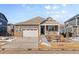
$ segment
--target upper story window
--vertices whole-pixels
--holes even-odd
[[[3,15],[0,15],[0,18],[5,19]]]
[[[0,25],[2,25],[2,22],[0,22]]]

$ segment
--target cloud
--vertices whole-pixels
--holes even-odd
[[[60,14],[60,12],[58,11],[47,11],[46,14]]]
[[[69,11],[64,10],[61,11],[62,14],[65,14]]]
[[[26,4],[24,4],[20,5],[24,8],[26,7]]]
[[[51,8],[54,10],[58,9],[59,7],[55,5]]]
[[[63,18],[62,15],[58,14],[54,15],[49,15],[49,16],[58,21],[59,21]]]
[[[59,8],[60,7],[56,5],[52,6],[48,5],[44,7],[46,8],[44,9],[51,10],[55,10]]]
[[[58,11],[52,11],[49,13],[54,14],[60,14],[60,12]]]
[[[52,17],[57,18],[61,18],[63,16],[59,14],[54,14],[56,15],[49,15]]]
[[[50,5],[46,5],[48,6],[45,6],[46,11],[47,10],[51,10],[51,6]]]
[[[63,16],[59,14],[54,16],[57,18],[61,18]]]
[[[40,11],[35,11],[37,12],[33,12],[39,14],[42,12]]]
[[[66,4],[62,4],[63,8],[64,7],[68,6]]]
[[[46,14],[50,14],[49,10],[48,12],[47,10]]]
[[[24,8],[31,8],[25,4],[20,5]]]

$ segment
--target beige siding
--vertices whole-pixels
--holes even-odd
[[[15,29],[14,32],[14,36],[17,36],[22,37],[23,35],[23,33],[22,33],[24,29],[29,28],[39,28],[39,26],[15,26],[14,29]]]
[[[57,35],[58,33],[58,31],[46,31],[46,35]]]

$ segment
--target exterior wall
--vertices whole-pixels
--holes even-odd
[[[77,36],[77,28],[73,28],[73,36]]]
[[[17,25],[19,26],[14,26],[14,36],[19,37],[23,37],[23,30],[27,28],[38,28],[38,34],[39,38],[41,34],[40,33],[40,28],[42,27],[38,26],[25,26]],[[58,32],[60,31],[47,31],[45,28],[45,35],[58,35]]]
[[[77,25],[79,25],[79,17],[77,17]]]
[[[67,31],[65,32],[69,32],[73,33],[73,26],[69,26],[68,27],[67,26],[65,30]]]
[[[60,33],[64,33],[64,25],[60,25]]]
[[[79,29],[78,31],[79,27],[79,17],[74,17],[72,20],[65,22],[65,31],[66,33],[69,32],[73,33],[73,36],[79,36]]]
[[[75,27],[76,23],[76,18],[75,18],[70,21],[65,22],[65,27],[66,27],[70,25],[74,25]]]
[[[8,21],[4,15],[0,13],[0,31],[1,35],[0,33],[1,36],[5,36],[7,33],[7,23]]]
[[[58,32],[56,31],[46,31],[46,35],[58,35]]]
[[[5,19],[1,20],[0,18],[0,31],[8,31],[6,30],[7,28],[7,22],[5,21],[3,20]]]
[[[14,26],[14,36],[19,37],[23,36],[21,35],[20,26]]]
[[[6,35],[10,36],[14,36],[14,25],[12,24],[8,24],[7,26],[7,30],[8,34]]]
[[[76,25],[76,19],[74,18],[73,20],[68,23],[71,25]]]
[[[79,25],[78,27],[78,37],[79,35]]]
[[[22,26],[24,25],[17,25],[19,26],[14,26],[14,36],[19,37],[23,37],[23,30],[27,28],[38,28],[38,32],[39,30],[39,26],[33,25],[35,26],[30,25],[26,26],[28,25]]]
[[[77,25],[77,21],[76,18],[73,18],[72,20],[65,22],[65,32],[72,32],[73,26],[76,26]]]

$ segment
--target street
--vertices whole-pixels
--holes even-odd
[[[20,50],[6,50],[8,51],[4,50],[6,51],[0,51],[0,54],[79,54],[79,51],[32,51]]]

